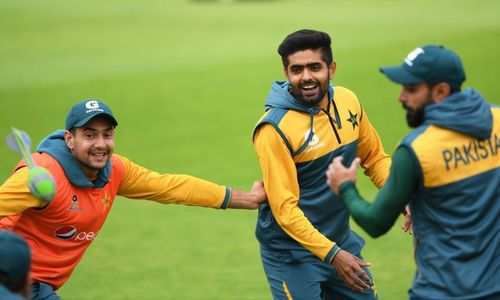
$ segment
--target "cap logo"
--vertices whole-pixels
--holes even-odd
[[[98,102],[94,100],[91,100],[86,102],[85,107],[90,110],[90,109],[94,109],[99,108],[99,104]]]
[[[105,111],[101,108],[100,107],[98,101],[94,100],[90,100],[85,103],[85,106],[87,109],[85,113],[88,114],[96,111],[99,112],[103,112]]]
[[[411,51],[404,60],[404,61],[407,65],[411,66],[413,65],[413,61],[421,54],[425,53],[425,51],[421,48],[420,47]]]

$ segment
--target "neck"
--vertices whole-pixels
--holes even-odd
[[[84,174],[88,180],[92,182],[93,181],[97,179],[97,175],[99,170],[94,169],[87,166],[79,162],[79,164]]]

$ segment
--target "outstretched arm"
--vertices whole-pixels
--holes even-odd
[[[217,208],[223,208],[256,209],[266,198],[265,192],[262,183],[255,182],[250,192],[245,192],[236,190],[208,181],[193,176],[178,174],[160,174],[147,169],[134,163],[122,156],[114,154],[118,158],[115,162],[124,164],[125,171],[125,175],[120,184],[118,195],[134,199],[146,199],[151,200],[165,204],[180,204],[192,206],[197,206]]]
[[[399,147],[393,155],[392,163],[389,178],[372,203],[365,201],[359,194],[354,184],[356,178],[355,174],[356,172],[355,161],[349,169],[344,167],[338,158],[334,159],[327,172],[328,184],[340,197],[357,223],[369,234],[373,237],[379,236],[385,233],[390,229],[405,206],[409,201],[417,189],[419,181],[419,169],[418,164],[408,149],[404,147]]]

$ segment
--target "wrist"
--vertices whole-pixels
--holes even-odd
[[[325,259],[325,261],[326,261],[331,264],[338,253],[340,252],[341,248],[335,244],[334,245],[330,251]]]
[[[338,193],[338,194],[341,198],[342,196],[343,195],[352,188],[356,189],[355,188],[355,184],[352,181],[346,180],[339,186]]]
[[[225,196],[222,203],[220,207],[220,209],[224,209],[228,208],[231,203],[232,197],[233,196],[232,189],[228,187],[226,187],[226,191]]]

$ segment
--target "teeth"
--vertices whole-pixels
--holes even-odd
[[[302,88],[305,89],[312,89],[316,87],[316,85],[314,84],[305,84],[307,85],[303,85]]]

